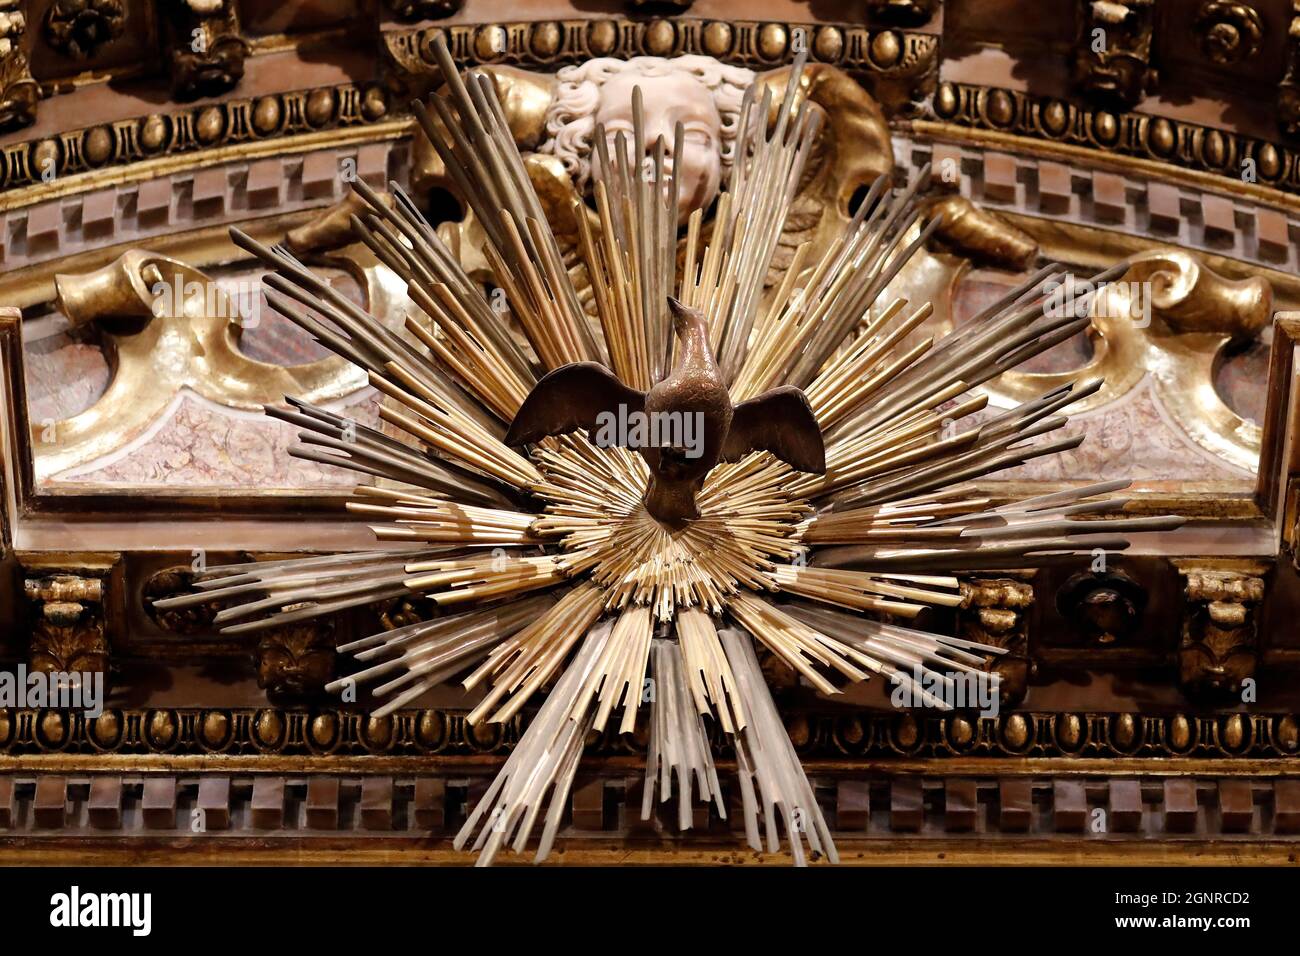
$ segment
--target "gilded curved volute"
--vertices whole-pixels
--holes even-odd
[[[1257,276],[1236,280],[1219,275],[1190,252],[1166,248],[1132,256],[1124,273],[1098,290],[1060,286],[1061,307],[1086,310],[1093,356],[1079,368],[1059,372],[1007,372],[988,387],[991,393],[1006,402],[1020,402],[1054,388],[1101,378],[1104,384],[1095,393],[1072,406],[1076,412],[1089,412],[1120,400],[1149,376],[1162,407],[1197,444],[1240,469],[1252,469],[1259,458],[1261,427],[1230,408],[1215,388],[1215,371],[1227,346],[1253,340],[1273,321],[1273,291],[1267,279]]]
[[[37,478],[57,475],[122,448],[146,433],[185,390],[231,410],[260,411],[264,405],[281,403],[286,395],[306,395],[313,402],[329,402],[354,392],[364,385],[364,375],[336,355],[290,367],[252,359],[238,347],[242,328],[258,322],[262,303],[255,285],[234,296],[208,275],[177,259],[141,250],[129,250],[102,268],[84,274],[60,274],[55,277],[57,307],[72,326],[98,324],[113,372],[105,390],[91,406],[69,418],[31,423]]]

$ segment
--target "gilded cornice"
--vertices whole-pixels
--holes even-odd
[[[389,82],[355,83],[240,98],[67,130],[55,136],[0,145],[0,192],[16,191],[0,199],[0,208],[18,207],[144,175],[341,143],[390,138],[410,130],[404,97],[388,88],[416,88],[437,75],[430,51],[434,36],[443,35],[458,62],[468,65],[509,64],[542,70],[596,56],[707,54],[733,64],[762,69],[787,64],[805,43],[813,61],[835,64],[852,73],[907,89],[935,73],[939,43],[934,35],[845,24],[801,24],[771,21],[706,21],[695,17],[651,20],[570,20],[400,29],[383,34],[383,72]]]
[[[394,124],[389,116],[388,95],[377,85],[344,84],[249,98],[237,98],[171,113],[159,113],[61,132],[58,136],[0,146],[0,191],[21,190],[4,197],[0,208],[11,208],[111,184],[124,178],[125,166],[135,175],[152,176],[182,168],[198,168],[236,158],[245,159],[355,141],[389,138],[408,129],[405,119]]]
[[[1257,761],[1291,760],[1300,752],[1300,716],[1288,713],[1064,713],[1015,711],[984,718],[960,714],[932,716],[852,710],[816,713],[793,708],[786,726],[801,758],[831,762],[902,761],[938,758],[989,762],[1030,757],[1034,762],[1086,758],[1100,760],[1153,759]],[[463,713],[443,710],[404,710],[383,719],[358,711],[327,706],[318,709],[252,708],[170,708],[110,710],[94,720],[72,711],[0,708],[0,760],[42,756],[154,755],[160,757],[297,757],[470,758],[507,756],[527,725],[520,716],[502,724],[467,725]],[[588,756],[611,759],[645,752],[641,734],[621,735],[613,728],[588,740]],[[718,739],[714,743],[721,761],[729,756]]]
[[[960,83],[941,82],[933,98],[934,115],[944,124],[939,127],[925,121],[915,124],[928,132],[942,133],[945,128],[993,133],[985,142],[989,147],[1008,148],[1022,142],[1031,149],[1038,145],[1068,149],[1076,156],[1091,152],[1105,158],[1123,158],[1159,165],[1145,168],[1161,170],[1167,175],[1209,174],[1210,179],[1198,178],[1199,183],[1217,183],[1227,191],[1239,191],[1261,198],[1275,192],[1300,193],[1300,151],[1262,139],[1189,122],[1134,112],[1121,112],[1050,98],[1042,98],[1020,91]]]
[[[410,129],[404,97],[438,80],[431,52],[434,37],[443,36],[457,61],[467,66],[504,65],[547,70],[595,56],[706,54],[732,64],[764,69],[786,64],[803,48],[812,61],[836,65],[868,83],[896,123],[927,112],[940,122],[917,117],[916,127],[926,132],[988,134],[990,148],[1067,148],[1105,161],[1140,162],[1149,169],[1202,177],[1260,200],[1292,205],[1286,194],[1300,194],[1300,151],[1281,143],[1175,119],[1034,95],[1023,91],[950,82],[934,83],[942,56],[940,37],[927,33],[862,25],[674,17],[642,20],[596,19],[423,26],[383,31],[377,80],[241,98],[62,131],[55,137],[13,142],[0,147],[0,191],[7,191],[3,205],[11,208],[101,186],[139,171],[196,168],[231,159],[299,151],[309,136],[316,143],[343,135],[351,142],[404,135]],[[1243,176],[1243,161],[1251,159],[1253,178]]]
[[[812,61],[834,64],[845,70],[892,78],[918,77],[937,67],[938,38],[930,34],[849,24],[738,20],[728,21],[675,17],[644,20],[578,19],[573,20],[437,26],[385,32],[383,44],[396,69],[414,74],[437,68],[432,53],[435,37],[443,36],[456,63],[466,66],[505,64],[537,69],[597,57],[708,55],[735,65],[764,69],[784,65],[803,49]]]

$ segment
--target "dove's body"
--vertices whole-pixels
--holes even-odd
[[[652,387],[645,397],[645,411],[652,418],[663,415],[696,416],[702,439],[697,457],[687,457],[681,449],[645,447],[638,449],[650,468],[651,476],[645,499],[647,511],[660,520],[674,524],[700,516],[695,498],[708,472],[717,464],[733,417],[733,407],[724,380],[708,345],[706,326],[702,316],[693,310],[674,309],[674,326],[680,345],[679,357],[670,375]]]
[[[669,298],[675,330],[681,348],[671,374],[644,393],[624,385],[602,365],[590,362],[576,363],[553,370],[539,381],[518,411],[506,437],[506,444],[519,445],[582,428],[591,432],[602,413],[643,412],[652,420],[667,415],[684,422],[692,415],[701,440],[694,448],[637,446],[651,473],[644,501],[648,514],[675,528],[700,515],[695,499],[709,471],[721,460],[736,461],[753,450],[768,450],[797,469],[820,474],[825,470],[824,448],[817,423],[805,396],[795,387],[781,387],[733,407],[724,378],[709,348],[706,323],[701,313]]]

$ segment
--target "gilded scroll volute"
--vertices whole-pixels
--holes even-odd
[[[1002,404],[1023,401],[1063,385],[1103,378],[1102,388],[1070,409],[1077,414],[1117,401],[1150,375],[1158,400],[1189,438],[1219,457],[1243,469],[1254,469],[1260,449],[1260,427],[1230,408],[1214,389],[1214,374],[1224,349],[1231,343],[1252,339],[1272,320],[1273,288],[1261,276],[1237,280],[1214,273],[1193,253],[1164,248],[1133,257],[1126,272],[1090,299],[1076,298],[1072,302],[1088,308],[1093,355],[1084,365],[1068,371],[1035,373],[1008,372],[986,387]]]
[[[545,122],[547,110],[554,98],[557,81],[553,75],[533,72],[506,66],[489,66],[480,68],[480,72],[492,78],[512,135],[517,143],[525,149],[532,149],[541,143],[546,133]],[[411,179],[412,188],[419,194],[425,194],[434,189],[444,189],[454,192],[454,186],[447,174],[445,166],[426,136],[417,134],[413,139]],[[435,125],[441,128],[442,124],[435,119]]]
[[[249,358],[238,347],[245,317],[240,307],[206,274],[176,259],[142,250],[129,250],[108,265],[87,273],[55,276],[58,308],[73,326],[101,325],[103,346],[114,373],[104,393],[90,407],[64,420],[31,423],[37,480],[60,473],[122,447],[146,432],[166,411],[176,395],[185,389],[225,407],[251,411],[282,401],[285,394],[305,394],[310,402],[327,401],[352,393],[365,383],[360,372],[336,355],[297,366],[282,366]]]

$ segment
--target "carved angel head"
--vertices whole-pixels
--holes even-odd
[[[558,71],[558,91],[546,117],[547,138],[539,151],[557,156],[580,189],[587,190],[600,166],[592,163],[593,137],[598,124],[604,127],[612,156],[616,151],[619,133],[624,134],[629,151],[632,143],[632,89],[641,88],[647,154],[653,151],[657,137],[663,136],[667,158],[674,154],[676,125],[681,122],[684,139],[680,169],[674,170],[680,184],[678,218],[684,221],[694,209],[705,207],[717,196],[724,169],[730,165],[741,103],[746,89],[755,81],[752,70],[729,66],[707,56],[689,55],[674,58],[638,57],[627,60],[598,58]],[[647,157],[628,156],[633,163],[646,161]]]

